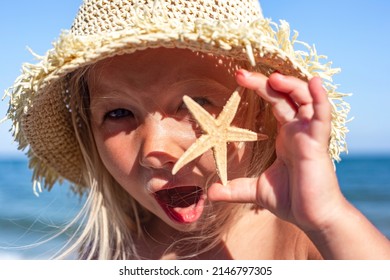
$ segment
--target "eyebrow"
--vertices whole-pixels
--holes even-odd
[[[212,89],[219,90],[231,90],[226,85],[219,82],[213,79],[209,78],[187,78],[189,79],[184,79],[176,82],[172,84],[172,87],[185,87],[189,85],[192,86],[200,86]]]
[[[172,88],[185,88],[200,87],[201,91],[203,89],[207,89],[207,91],[220,92],[226,92],[230,90],[226,85],[219,82],[211,78],[204,77],[204,78],[190,77],[175,82],[168,87],[168,91]],[[111,89],[113,90],[107,88],[107,90],[102,90],[94,91],[95,94],[91,95],[90,93],[90,108],[97,107],[102,105],[106,106],[109,101],[119,99],[126,98],[130,99],[137,104],[137,99],[136,95],[130,94],[128,92],[117,89]],[[199,91],[196,95],[202,96],[207,94]]]
[[[131,95],[124,93],[126,92],[115,90],[111,90],[113,91],[95,91],[96,94],[90,95],[90,106],[89,104],[90,109],[94,107],[104,106],[108,105],[111,100],[114,101],[125,98],[136,100],[134,97],[136,95]]]

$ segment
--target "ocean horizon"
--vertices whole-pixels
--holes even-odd
[[[84,199],[72,193],[67,183],[57,185],[50,191],[45,190],[37,196],[33,193],[31,179],[31,172],[28,168],[27,159],[18,157],[0,157],[0,259],[50,259],[60,249],[66,245],[72,230],[53,238],[61,229],[75,217],[82,207]],[[347,199],[366,215],[371,222],[390,239],[390,155],[373,155],[365,154],[354,156],[344,156],[342,161],[336,164],[336,170],[341,188]]]

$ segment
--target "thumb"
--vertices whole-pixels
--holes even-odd
[[[219,183],[215,183],[210,186],[208,190],[208,199],[212,201],[220,201],[242,203],[257,203],[257,194],[258,178],[238,178],[240,179],[235,179],[231,181],[225,186]]]
[[[238,178],[228,182],[227,186],[217,183],[211,185],[208,190],[208,199],[211,201],[220,201],[242,203],[253,203],[259,206],[267,209],[274,213],[277,213],[277,208],[283,205],[289,205],[289,192],[288,188],[289,184],[288,175],[285,168],[283,168],[281,161],[276,160],[270,167],[257,178]]]

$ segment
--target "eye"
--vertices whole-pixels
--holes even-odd
[[[132,112],[126,109],[120,108],[113,110],[106,113],[104,117],[104,119],[109,119],[113,120],[118,119],[129,117],[133,117],[134,116]]]

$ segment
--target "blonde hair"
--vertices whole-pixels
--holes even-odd
[[[84,179],[88,186],[88,196],[84,210],[86,222],[76,241],[58,257],[63,258],[77,249],[79,258],[84,259],[142,259],[142,254],[137,251],[135,239],[145,237],[144,226],[154,215],[148,211],[120,186],[107,170],[101,160],[97,150],[91,128],[89,114],[89,96],[86,78],[92,65],[80,69],[69,75],[67,80],[70,97],[70,111],[75,132],[83,158],[84,164],[82,172]],[[220,241],[222,236],[227,233],[229,227],[242,210],[254,205],[236,204],[229,204],[220,202],[207,206],[212,208],[211,214],[206,218],[201,228],[173,242],[166,251],[168,254],[171,250],[179,253],[178,258],[192,258],[215,247]],[[276,126],[270,107],[255,94],[245,94],[242,103],[242,107],[237,115],[243,116],[239,121],[247,128],[267,134],[271,140],[254,143],[251,164],[247,171],[247,176],[258,176],[272,163],[275,157],[273,139],[276,133]],[[258,123],[252,121],[255,115]],[[193,244],[189,251],[189,244]]]

